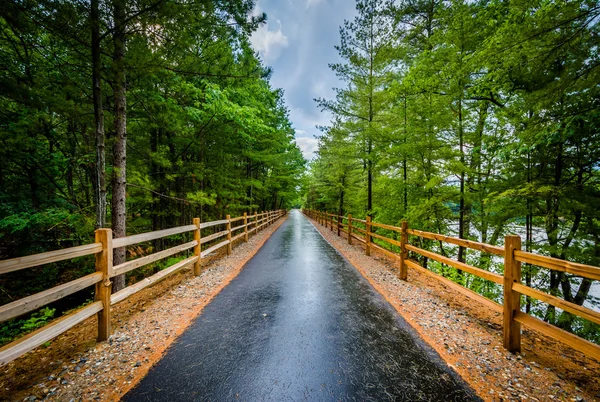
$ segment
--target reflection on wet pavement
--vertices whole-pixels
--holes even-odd
[[[318,232],[298,211],[292,211],[290,217],[273,235],[239,275],[205,308],[202,314],[168,350],[164,357],[123,400],[130,401],[164,400],[181,401],[207,401],[238,400],[242,401],[327,400],[377,401],[381,400],[418,401],[452,401],[479,400],[464,382],[426,345],[397,313],[369,284]]]

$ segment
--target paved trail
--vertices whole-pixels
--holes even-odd
[[[360,401],[401,400],[408,401],[427,400],[450,401],[478,400],[471,389],[450,370],[397,313],[343,257],[327,243],[310,222],[297,211],[293,211],[286,222],[279,228],[244,269],[205,309],[201,315],[169,349],[163,358],[136,387],[125,396],[124,401],[254,401],[353,400]]]

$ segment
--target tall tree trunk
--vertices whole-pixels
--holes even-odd
[[[566,301],[574,303],[578,305],[583,305],[588,296],[592,284],[592,280],[583,277],[575,296],[572,295],[571,281],[564,272],[560,272],[559,275],[563,296]],[[561,259],[567,259],[567,252],[572,242],[575,238],[583,217],[583,212],[580,208],[576,206],[574,212],[574,219],[569,232],[562,246]],[[567,311],[562,311],[558,319],[557,325],[562,328],[571,331],[575,316]],[[583,193],[584,173],[585,169],[579,162],[578,165],[576,188],[579,193]]]
[[[368,182],[367,185],[368,187],[367,214],[372,217],[372,186],[373,174],[372,170],[373,166],[372,161],[372,138],[373,130],[372,126],[374,118],[373,106],[374,84],[374,48],[373,41],[374,35],[373,28],[374,24],[373,19],[373,10],[371,10],[370,39],[369,54],[370,52],[370,58],[369,89],[369,109],[368,124],[367,163],[368,176],[367,178]]]
[[[554,186],[554,194],[546,199],[547,208],[546,231],[548,242],[551,247],[550,256],[556,258],[560,258],[560,253],[558,253],[559,217],[559,193],[562,174],[563,152],[563,144],[561,142],[557,144],[557,154],[555,167]],[[549,293],[555,296],[559,296],[559,291],[560,277],[557,271],[552,270],[550,274],[550,282]],[[556,318],[555,314],[556,310],[555,306],[549,305],[545,316],[545,320],[554,323]]]
[[[340,192],[339,207],[339,215],[342,216],[344,215],[344,209],[345,183],[345,176],[343,176],[342,179],[342,188]]]
[[[104,117],[102,99],[101,76],[100,41],[99,0],[91,0],[91,16],[92,44],[91,48],[92,56],[92,73],[93,95],[93,102],[95,122],[95,178],[94,183],[96,188],[94,190],[94,196],[96,203],[96,229],[106,227],[106,214],[107,208],[106,189],[105,166],[105,146]]]
[[[532,200],[530,196],[528,196],[526,201],[527,205],[526,228],[526,239],[525,246],[527,253],[532,251],[533,238],[532,234],[533,228],[533,219]],[[532,264],[524,264],[524,269],[526,286],[531,287],[532,281]],[[528,151],[527,156],[527,182],[530,187],[532,178],[531,173],[532,166],[531,165],[531,153],[532,152]],[[531,312],[532,299],[529,295],[526,298],[526,312],[529,313]]]
[[[165,194],[164,183],[164,170],[156,162],[157,154],[162,137],[161,129],[157,127],[151,130],[150,141],[150,150],[153,155],[150,159],[150,166],[151,178],[154,184],[153,187],[158,190],[159,194]],[[156,193],[152,193],[152,203],[151,201],[152,209],[150,213],[151,217],[152,231],[157,231],[163,229],[165,229],[164,220],[163,199]],[[164,246],[164,238],[152,240],[154,251],[162,250]],[[161,267],[156,266],[154,270],[155,274]]]
[[[403,151],[403,159],[402,163],[403,167],[403,199],[404,215],[406,218],[408,209],[407,192],[407,165],[406,148]],[[404,101],[404,140],[405,148],[408,141],[407,134],[407,96],[405,92]]]
[[[126,5],[125,0],[113,0],[114,34],[113,38],[114,44],[114,61],[113,65],[114,71],[114,122],[116,139],[113,149],[113,174],[112,215],[112,227],[115,238],[126,236],[126,143],[127,139],[126,120],[126,79],[124,62],[125,48],[125,33]],[[126,261],[125,248],[114,249],[113,264],[117,265]],[[113,293],[125,288],[125,275],[120,275],[114,278]]]
[[[460,189],[459,212],[459,223],[458,238],[464,239],[466,234],[468,233],[468,228],[466,227],[465,196],[465,162],[464,139],[463,119],[462,110],[462,98],[460,98],[458,103],[459,133],[459,146],[461,167],[460,178]],[[464,263],[466,260],[466,248],[462,246],[459,246],[458,255],[458,261]],[[462,277],[462,271],[458,270],[459,277]]]
[[[367,214],[370,215],[372,214],[372,178],[373,180],[372,170],[371,151],[371,142],[369,139],[369,146],[368,144],[369,154],[369,158],[367,161],[367,181],[368,179],[367,188],[368,195],[367,206]]]

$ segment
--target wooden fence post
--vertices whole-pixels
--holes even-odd
[[[407,234],[408,226],[408,222],[405,220],[402,220],[400,244],[401,242],[399,274],[400,279],[406,281],[407,279],[407,266],[405,261],[408,259],[408,252],[406,248],[408,241],[408,232]]]
[[[104,341],[108,339],[111,333],[111,291],[112,283],[109,278],[112,272],[113,264],[112,229],[99,229],[95,231],[95,242],[102,244],[102,250],[95,255],[95,263],[96,271],[103,273],[102,281],[96,284],[95,289],[95,301],[102,301],[103,309],[97,315],[98,328],[97,339],[98,342]]]
[[[330,229],[333,233],[334,227],[333,229],[334,214],[330,214]]]
[[[254,217],[255,234],[259,233],[258,232],[258,228],[257,230],[258,224],[258,214],[257,210],[255,210]]]
[[[200,222],[200,218],[193,218],[193,224],[198,228],[194,232],[194,239],[198,244],[194,248],[194,253],[197,259],[194,265],[194,275],[199,276],[201,272],[201,237]]]
[[[340,234],[341,228],[340,230],[341,224],[341,215],[338,215],[337,218],[337,235],[340,236]]]
[[[371,229],[371,216],[367,216],[366,219],[366,223],[365,244],[365,254],[368,256],[372,255],[371,254],[371,235],[370,237]]]
[[[521,328],[520,324],[514,320],[514,313],[520,310],[521,295],[512,289],[513,283],[521,283],[521,263],[514,258],[514,250],[521,250],[521,237],[514,235],[505,236],[504,279],[503,283],[504,287],[503,331],[503,343],[505,348],[511,352],[521,352]]]
[[[351,245],[352,245],[352,215],[350,214],[348,214],[348,226],[347,230],[348,238],[348,244]]]
[[[248,227],[247,212],[244,212],[243,216],[244,216],[243,222],[244,226],[244,241],[247,242],[248,242]]]
[[[226,231],[227,230],[228,231],[227,235],[227,239],[229,242],[227,246],[227,255],[230,255],[232,252],[232,242],[231,244],[232,235],[231,224],[230,215],[226,215],[227,223]]]
[[[264,213],[265,213],[264,210],[262,210],[260,216],[261,214],[261,223],[260,227],[261,226],[265,224],[262,222],[265,218]]]

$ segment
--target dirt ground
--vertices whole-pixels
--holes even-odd
[[[203,274],[195,279],[189,270],[174,275],[115,306],[113,312],[113,334],[108,342],[96,343],[96,320],[91,318],[55,339],[48,347],[41,347],[2,367],[0,374],[0,400],[28,401],[39,400],[73,401],[117,400],[142,378],[175,339],[216,295],[239,273],[243,266],[258,250],[274,230],[282,223],[283,219],[250,238],[249,243],[239,243],[231,256],[216,255],[203,261]],[[502,348],[501,316],[442,285],[431,278],[409,269],[408,282],[397,279],[395,261],[376,252],[370,257],[365,257],[362,245],[348,245],[346,239],[319,225],[315,224],[326,239],[355,266],[440,355],[455,370],[487,401],[529,400],[538,401],[587,401],[600,400],[600,363],[537,332],[525,329],[523,336],[523,353],[513,355]]]
[[[502,315],[448,288],[433,278],[410,269],[407,283],[397,278],[397,261],[375,250],[370,258],[365,255],[362,243],[353,240],[354,245],[348,245],[346,235],[338,238],[337,233],[311,220],[324,237],[366,277],[369,281],[439,354],[454,369],[475,389],[480,397],[487,401],[589,401],[600,400],[600,362],[588,357],[581,353],[538,332],[524,328],[522,339],[522,353],[511,354],[502,347]]]
[[[54,339],[48,347],[40,347],[0,368],[0,401],[29,401],[44,400],[67,401],[117,400],[142,378],[155,362],[159,360],[166,349],[203,309],[241,270],[245,264],[259,249],[285,219],[281,219],[250,238],[247,244],[240,240],[235,244],[232,255],[226,257],[224,248],[217,254],[202,260],[203,269],[200,277],[195,277],[189,268],[173,275],[151,287],[145,289],[113,307],[112,322],[113,333],[108,341],[99,343],[95,341],[97,326],[96,316],[87,320]]]

